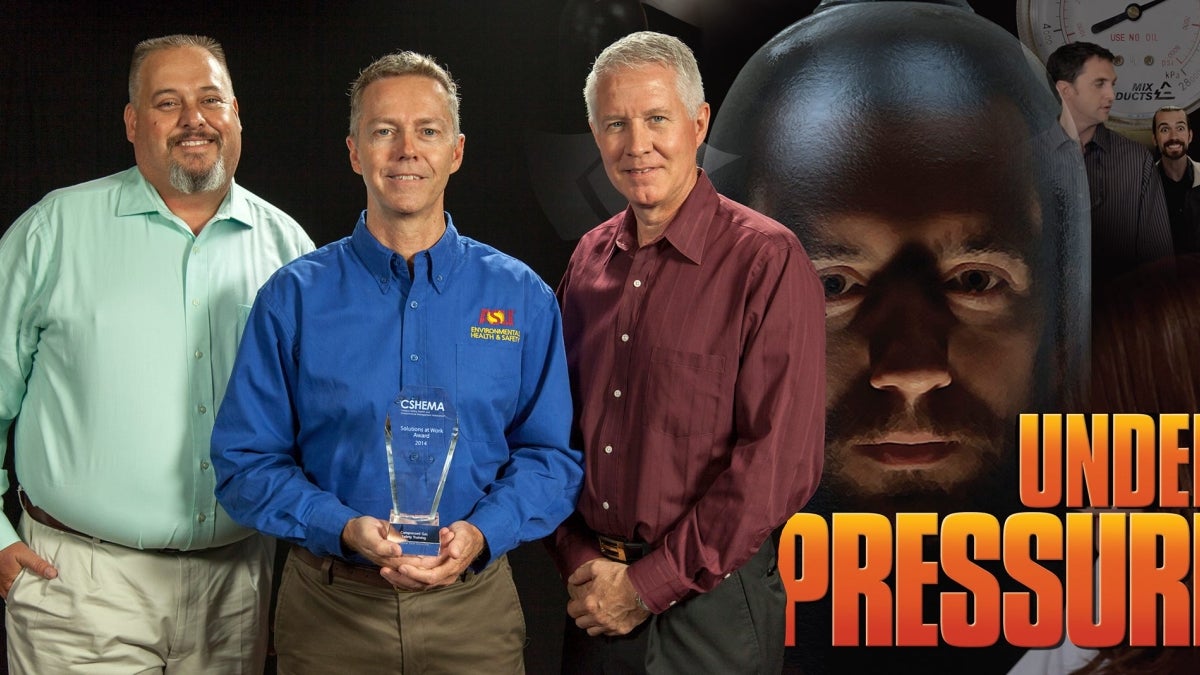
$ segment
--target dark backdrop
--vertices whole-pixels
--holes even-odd
[[[646,6],[630,0],[405,0],[328,3],[312,0],[187,4],[155,2],[37,2],[2,0],[0,4],[0,225],[1,234],[19,214],[52,189],[113,173],[134,163],[122,122],[129,57],[139,39],[179,32],[208,34],[224,44],[245,130],[237,181],[291,213],[320,245],[349,234],[365,201],[361,178],[349,169],[344,141],[348,111],[346,90],[359,69],[380,55],[400,48],[427,52],[447,64],[461,85],[463,130],[467,137],[464,166],[450,182],[446,203],[461,231],[525,260],[553,286],[557,283],[578,235],[619,206],[595,160],[580,92],[591,58],[615,36],[643,27],[678,35],[696,50],[714,114],[745,60],[774,34],[812,12],[817,0],[662,0]],[[533,543],[516,551],[513,562],[525,607],[530,638],[527,662],[530,673],[556,672],[566,596],[545,552]],[[1014,2],[977,2],[976,12],[1015,33]]]

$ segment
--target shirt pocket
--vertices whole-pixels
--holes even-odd
[[[652,350],[650,361],[645,407],[649,426],[652,430],[674,437],[685,437],[713,434],[719,408],[725,363],[724,356],[686,352],[659,347]]]
[[[460,435],[466,440],[490,443],[504,443],[506,429],[515,413],[521,381],[521,350],[517,345],[497,344],[461,344],[457,344],[455,403]]]

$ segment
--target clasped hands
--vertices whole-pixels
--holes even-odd
[[[392,538],[393,528],[387,521],[368,516],[362,516],[348,521],[341,534],[343,545],[357,552],[379,567],[381,576],[396,588],[408,590],[423,590],[453,584],[484,549],[485,539],[479,528],[465,521],[456,521],[439,530],[441,553],[437,556],[416,556],[403,554],[403,545]]]
[[[603,558],[595,558],[584,563],[572,573],[567,582],[567,589],[570,599],[566,609],[579,628],[586,630],[590,636],[615,636],[627,634],[649,617],[650,613],[637,605],[637,591],[628,578],[627,565]]]

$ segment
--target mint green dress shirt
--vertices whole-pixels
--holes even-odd
[[[16,418],[14,457],[17,477],[32,501],[70,527],[95,537],[134,548],[201,549],[229,544],[251,533],[235,524],[216,503],[209,447],[213,421],[232,368],[241,331],[258,288],[281,265],[313,249],[311,240],[291,217],[236,184],[197,237],[168,207],[135,167],[114,175],[52,192],[22,215],[0,241],[0,457],[8,451],[6,433]],[[0,548],[19,539],[10,521],[0,517]],[[0,489],[10,499],[16,495],[0,471]]]

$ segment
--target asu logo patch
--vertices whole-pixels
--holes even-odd
[[[512,326],[514,322],[514,310],[510,309],[493,309],[485,308],[480,311],[478,324],[483,325],[495,325]]]
[[[477,324],[470,327],[470,338],[479,340],[519,343],[521,335],[519,329],[514,328],[515,310],[507,309],[483,308],[479,313]]]

